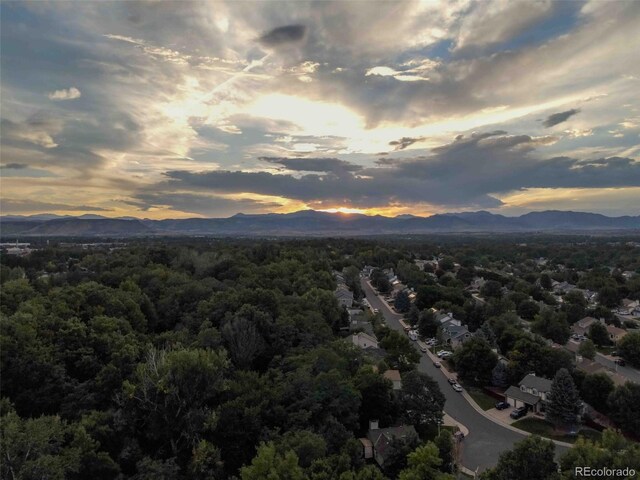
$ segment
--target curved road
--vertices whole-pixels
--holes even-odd
[[[501,453],[512,448],[514,443],[525,438],[526,434],[521,434],[500,425],[488,419],[475,410],[460,393],[455,392],[448,383],[444,374],[434,366],[431,360],[426,355],[421,355],[421,360],[417,366],[418,370],[427,374],[437,381],[446,399],[444,408],[447,414],[469,429],[469,434],[462,443],[461,463],[468,469],[482,471],[496,464]],[[373,308],[377,308],[384,315],[387,325],[391,328],[400,331],[404,331],[398,322],[403,316],[390,310],[384,302],[378,297],[373,289],[365,280],[361,278],[361,283],[367,299]],[[566,448],[556,445],[556,453],[564,452]]]

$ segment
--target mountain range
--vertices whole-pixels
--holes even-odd
[[[346,236],[467,232],[593,231],[640,230],[640,216],[611,217],[592,213],[564,211],[552,211],[532,212],[516,217],[509,217],[484,211],[438,214],[427,217],[403,215],[397,217],[373,216],[306,210],[287,214],[239,214],[226,218],[200,218],[153,220],[130,217],[110,218],[97,215],[63,216],[48,214],[29,216],[0,216],[0,235],[5,236],[66,236],[127,237],[177,235],[244,236]]]

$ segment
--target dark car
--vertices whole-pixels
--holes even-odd
[[[619,358],[615,360],[615,363],[620,366],[625,366],[626,364],[625,360],[620,358]]]
[[[500,401],[495,404],[495,408],[498,410],[503,410],[509,408],[510,406],[507,402],[503,401]]]
[[[527,412],[527,408],[525,407],[519,407],[515,409],[510,413],[510,417],[514,419],[518,419],[523,417],[525,416]]]

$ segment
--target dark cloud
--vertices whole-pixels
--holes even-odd
[[[241,211],[245,213],[263,212],[274,208],[281,207],[280,204],[272,202],[262,202],[250,199],[232,199],[210,195],[187,193],[139,193],[133,201],[126,201],[124,202],[145,211],[155,207],[168,207],[174,210],[202,215],[231,215]]]
[[[25,169],[29,167],[27,164],[11,163],[4,165],[0,165],[0,168],[7,169],[13,169],[17,170],[21,169]]]
[[[456,138],[452,143],[433,149],[430,155],[396,161],[383,162],[386,168],[371,167],[353,171],[322,168],[323,174],[309,174],[298,176],[265,172],[219,171],[205,172],[171,171],[166,173],[167,180],[154,187],[162,191],[194,191],[232,194],[250,192],[257,194],[283,197],[303,201],[310,205],[348,205],[358,207],[377,207],[392,204],[426,203],[446,207],[494,208],[502,204],[494,195],[529,188],[591,188],[640,186],[640,163],[627,158],[614,157],[583,161],[567,157],[537,158],[532,153],[536,146],[554,141],[554,137],[533,137],[526,135],[507,135],[503,130]],[[301,163],[310,159],[294,159]]]
[[[274,164],[281,165],[289,170],[297,171],[335,173],[348,172],[353,172],[361,170],[361,166],[342,160],[335,158],[297,158],[275,157],[259,157],[259,160]]]
[[[42,202],[34,200],[2,199],[2,205],[3,213],[10,214],[51,211],[88,211],[101,212],[112,211],[109,209],[84,205],[72,205],[57,203]]]
[[[549,128],[556,125],[566,121],[572,116],[573,116],[580,112],[580,109],[571,109],[566,111],[553,114],[547,117],[543,122],[543,127]]]
[[[414,138],[410,137],[402,137],[401,139],[389,142],[389,145],[395,147],[395,150],[402,150],[413,144],[424,140],[424,137],[418,137]]]
[[[306,26],[298,24],[290,25],[278,27],[261,36],[258,40],[262,45],[269,47],[277,47],[293,43],[296,43],[304,39],[306,32]]]

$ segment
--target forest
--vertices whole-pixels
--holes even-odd
[[[545,345],[518,336],[509,317],[517,299],[496,296],[483,310],[472,307],[460,277],[485,269],[488,273],[512,261],[523,267],[516,280],[494,274],[499,286],[521,282],[532,287],[539,276],[529,261],[542,255],[567,264],[567,278],[580,269],[592,272],[578,280],[598,288],[613,287],[615,296],[640,296],[639,282],[615,284],[615,274],[598,275],[600,264],[639,270],[640,260],[624,243],[587,245],[543,239],[526,247],[490,242],[358,240],[340,239],[298,240],[201,240],[135,241],[117,247],[46,244],[24,257],[2,256],[0,306],[2,478],[21,479],[275,479],[349,480],[454,478],[454,442],[448,430],[437,433],[445,399],[434,380],[414,369],[419,357],[406,338],[377,324],[375,329],[389,355],[375,361],[345,340],[349,317],[334,296],[336,281],[332,272],[343,271],[357,299],[362,297],[357,274],[366,265],[395,268],[406,283],[417,289],[417,298],[408,315],[423,330],[431,329],[428,307],[452,308],[476,331],[491,317],[491,330],[502,351],[513,350],[514,344],[531,357],[514,364],[505,375],[518,379],[527,368],[526,362],[539,362],[550,374],[571,364],[564,355],[551,353]],[[415,425],[416,437],[395,441],[383,469],[363,460],[360,441],[374,418],[383,426]],[[414,268],[414,258],[443,257],[435,280]],[[403,389],[398,393],[382,374],[391,367],[403,371]],[[607,437],[612,449],[631,448],[622,437]],[[455,261],[461,263],[457,279],[447,274]],[[502,461],[486,478],[501,478]],[[541,333],[556,320],[539,320]]]

